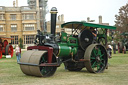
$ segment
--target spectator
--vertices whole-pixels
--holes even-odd
[[[15,50],[15,51],[17,59],[17,62],[20,62],[21,54],[21,49],[17,44]]]
[[[111,57],[112,55],[112,46],[110,45],[108,45],[107,49],[108,57],[111,58],[113,57]]]
[[[116,53],[116,43],[113,41],[112,40],[113,52],[115,55]]]
[[[97,37],[97,33],[95,29],[96,28],[91,27],[90,29],[93,35],[94,40],[96,41]]]

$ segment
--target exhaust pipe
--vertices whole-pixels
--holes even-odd
[[[56,27],[56,18],[58,11],[57,13],[57,8],[56,7],[52,7],[51,12],[50,10],[51,16],[51,35],[52,33],[55,37]]]

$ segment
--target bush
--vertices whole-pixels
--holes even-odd
[[[23,41],[21,37],[19,40],[20,45],[19,43],[19,47],[22,48],[23,48]]]

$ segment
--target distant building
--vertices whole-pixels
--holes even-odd
[[[106,25],[110,26],[109,25],[109,23],[103,23],[102,20],[102,16],[99,16],[99,24]],[[108,37],[110,34],[110,30],[108,28],[107,33]]]
[[[104,25],[108,25],[109,27],[109,23],[103,23],[102,20],[102,16],[101,15],[97,18],[99,19],[99,23],[98,24]],[[90,17],[87,17],[87,22],[92,22],[92,23],[96,20],[90,20]],[[108,37],[110,34],[110,30],[108,28],[107,33]]]
[[[28,7],[25,6],[21,7],[15,7],[15,5],[14,3],[14,7],[7,7],[1,6],[0,9],[0,36],[11,37],[15,39],[11,40],[11,44],[14,45],[19,44],[19,39],[22,38],[23,40],[23,44],[25,47],[31,45],[33,45],[34,38],[37,33],[37,28],[39,29],[37,25],[37,21],[38,23],[39,21],[37,18],[37,13],[36,8]]]

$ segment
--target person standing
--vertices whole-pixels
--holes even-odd
[[[112,46],[110,45],[108,45],[107,50],[108,54],[108,58],[112,58]]]
[[[116,43],[113,41],[112,40],[113,52],[115,55],[116,53]]]
[[[97,39],[97,32],[95,28],[91,27],[90,30],[92,32],[93,36],[93,43],[96,43]]]
[[[17,62],[20,62],[21,54],[21,50],[19,46],[17,44],[15,50],[15,51],[17,59]]]

